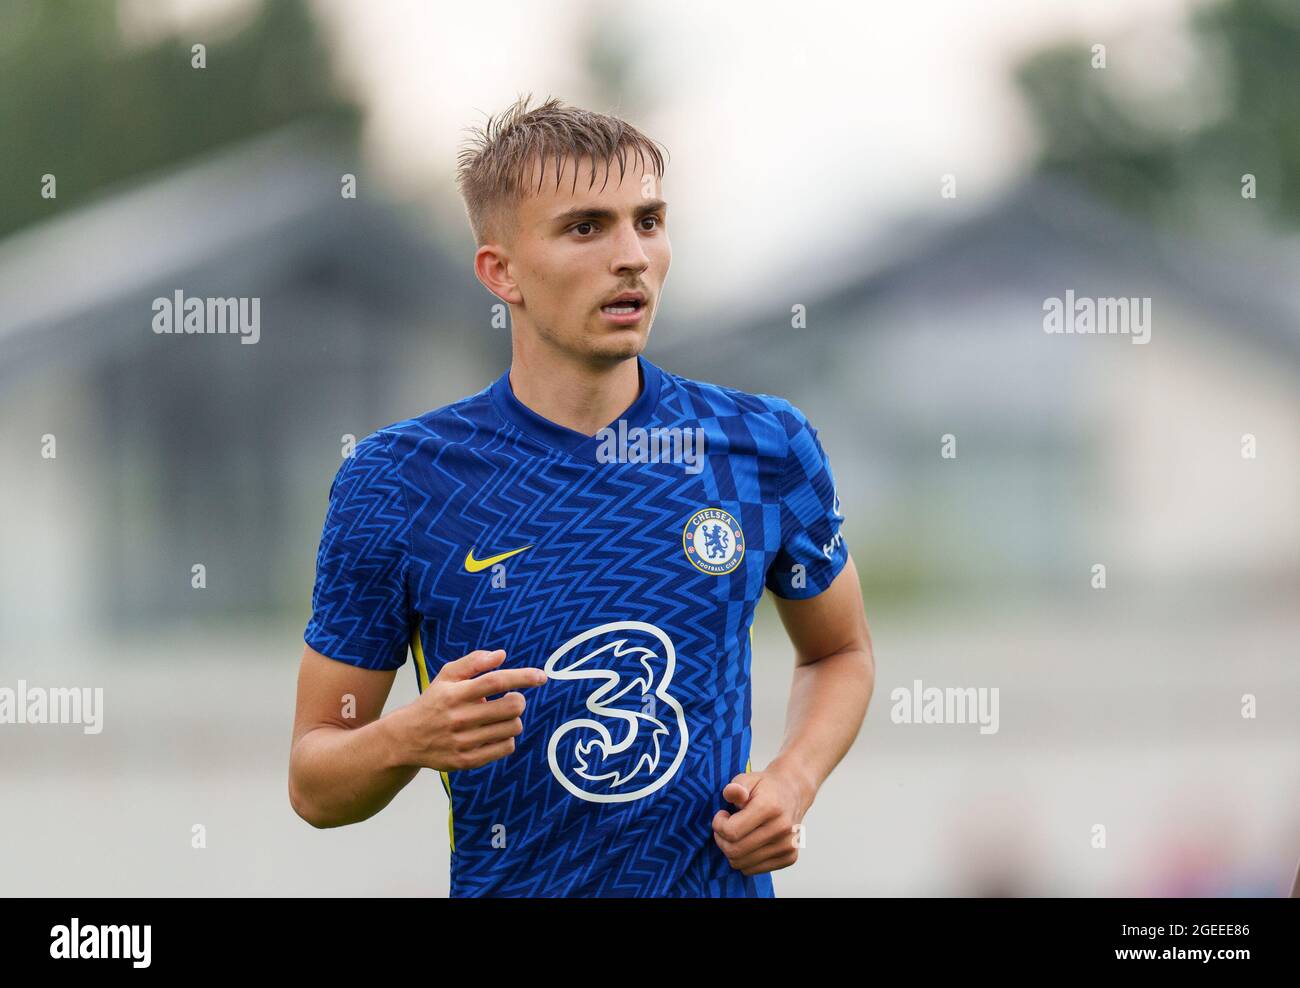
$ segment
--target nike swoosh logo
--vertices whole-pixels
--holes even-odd
[[[504,560],[533,547],[532,544],[483,559],[475,559],[473,547],[467,554],[464,564],[465,569],[470,573],[478,573]]]

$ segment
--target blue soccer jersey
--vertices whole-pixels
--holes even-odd
[[[826,589],[848,560],[833,477],[815,428],[789,401],[695,381],[665,372],[640,356],[641,393],[611,429],[590,437],[542,418],[514,397],[507,373],[478,394],[368,435],[339,469],[330,491],[305,642],[325,656],[371,669],[396,670],[411,652],[421,691],[446,663],[477,649],[507,651],[504,668],[535,666],[547,670],[548,682],[525,691],[527,706],[515,752],[479,768],[440,773],[448,795],[452,896],[772,896],[771,875],[743,876],[713,841],[712,823],[728,781],[749,767],[751,740],[751,623],[764,587],[784,598],[811,598]]]

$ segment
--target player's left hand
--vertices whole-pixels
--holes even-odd
[[[793,865],[798,857],[800,841],[797,829],[812,799],[793,778],[769,767],[765,772],[748,772],[737,774],[723,790],[723,799],[739,808],[735,813],[719,809],[712,821],[715,842],[728,858],[732,868],[748,876],[773,871]]]

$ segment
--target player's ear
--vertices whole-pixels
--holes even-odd
[[[474,260],[474,271],[477,278],[493,295],[510,304],[520,304],[523,300],[521,293],[509,270],[509,257],[499,244],[489,243],[478,248]]]

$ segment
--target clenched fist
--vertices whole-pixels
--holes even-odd
[[[712,821],[714,841],[727,857],[732,868],[748,876],[788,867],[797,861],[800,842],[796,827],[801,822],[810,800],[791,779],[776,771],[738,773],[722,792],[723,798],[739,808],[735,813],[719,809]]]

